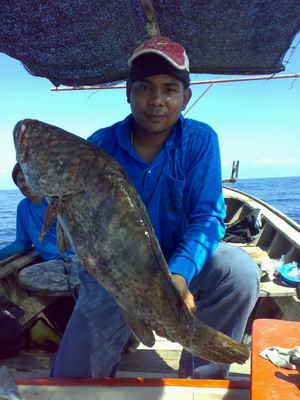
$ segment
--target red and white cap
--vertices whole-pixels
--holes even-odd
[[[144,54],[153,53],[159,55],[165,59],[176,68],[179,70],[184,70],[189,71],[189,60],[185,51],[184,47],[177,43],[171,41],[168,37],[160,36],[156,36],[146,40],[142,45],[141,45],[134,50],[133,55],[129,58],[128,63],[129,67],[131,67],[133,61],[138,57]]]

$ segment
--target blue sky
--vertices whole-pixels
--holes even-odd
[[[214,85],[186,116],[209,123],[218,133],[220,144],[224,179],[230,175],[232,160],[240,160],[240,178],[254,178],[292,176],[300,176],[300,79],[280,79],[278,80],[220,84]],[[123,90],[74,91],[70,92],[51,92],[52,84],[47,79],[34,77],[25,71],[20,62],[0,53],[0,157],[0,189],[15,189],[14,185],[11,181],[11,170],[15,162],[15,155],[12,137],[13,126],[20,120],[26,118],[34,118],[60,127],[85,138],[98,129],[109,125],[125,117],[130,111]],[[283,73],[300,73],[300,43]],[[197,99],[207,86],[192,86],[193,94],[190,105]],[[219,79],[225,76],[209,75],[193,75],[191,80]],[[294,39],[293,46],[300,41],[300,33]],[[288,51],[285,60],[290,56]]]

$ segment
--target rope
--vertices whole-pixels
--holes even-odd
[[[211,83],[205,90],[204,92],[200,94],[200,95],[191,106],[183,115],[186,116],[186,115],[196,104],[207,92],[213,85],[213,83]]]

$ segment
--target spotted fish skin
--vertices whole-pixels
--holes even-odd
[[[96,280],[112,294],[124,312],[125,317],[138,338],[146,345],[150,346],[154,344],[154,336],[149,326],[154,324],[165,332],[167,339],[180,343],[183,347],[197,356],[218,363],[244,363],[249,355],[246,347],[221,333],[196,320],[186,306],[178,290],[174,284],[143,203],[128,177],[115,160],[97,146],[59,128],[34,120],[22,120],[14,128],[14,139],[17,157],[24,173],[27,185],[50,200],[54,198],[59,220],[73,248],[88,271]]]

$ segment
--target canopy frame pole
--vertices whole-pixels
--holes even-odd
[[[149,36],[151,37],[160,35],[160,30],[157,21],[154,8],[151,0],[140,0],[140,2],[144,15],[146,22],[146,29]]]
[[[300,78],[300,73],[294,73],[296,74],[278,75],[262,75],[251,77],[233,78],[209,80],[196,81],[192,81],[189,85],[205,85],[212,84],[229,83],[249,81],[265,80],[266,81],[277,79],[282,79],[293,78],[295,79]],[[55,87],[50,89],[50,91],[60,91],[83,90],[97,90],[120,89],[125,89],[127,85],[119,84],[110,86],[102,84],[104,85],[99,85],[87,86],[89,85],[81,86],[66,86],[62,88]]]

